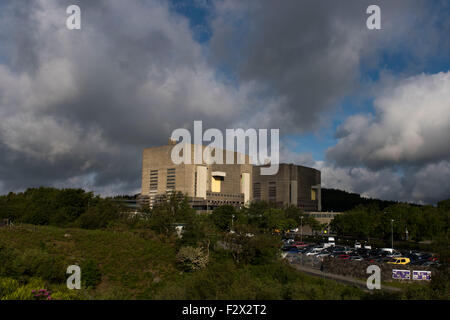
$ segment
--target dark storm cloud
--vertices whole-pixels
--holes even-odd
[[[279,2],[270,0],[256,1],[235,1],[217,2],[217,18],[212,22],[213,34],[211,41],[214,62],[223,64],[234,74],[241,83],[255,82],[260,85],[261,93],[278,98],[277,110],[271,116],[272,125],[298,131],[313,130],[318,127],[322,115],[333,108],[346,96],[358,88],[359,84],[361,65],[376,66],[379,53],[389,47],[407,46],[422,55],[435,51],[435,46],[429,46],[430,38],[437,40],[433,28],[429,27],[435,19],[424,1],[302,1],[295,0]],[[382,30],[373,31],[366,29],[366,9],[371,4],[380,4],[382,16]],[[417,23],[425,23],[420,34],[421,40],[416,36],[416,41],[411,41]]]
[[[3,48],[0,63],[0,139],[2,151],[0,179],[5,191],[22,189],[29,186],[58,184],[77,185],[85,178],[95,190],[116,191],[119,184],[124,192],[138,190],[142,148],[165,142],[173,130],[179,127],[191,127],[194,120],[200,119],[212,127],[222,127],[240,112],[234,108],[245,100],[245,94],[235,89],[230,89],[215,79],[214,70],[205,63],[201,47],[192,39],[187,20],[170,12],[167,5],[161,2],[121,1],[36,1],[25,2],[10,1],[4,5],[2,14],[8,18],[0,20],[1,39],[7,39],[7,46]],[[82,30],[70,31],[65,28],[66,9],[69,4],[78,4],[82,9]]]
[[[438,21],[441,17],[423,1],[374,1],[382,7],[382,31],[369,31],[365,26],[369,1],[282,1],[216,1],[211,6],[211,42],[203,47],[195,41],[187,19],[171,11],[169,3],[161,1],[93,1],[57,0],[17,1],[2,1],[0,15],[0,191],[19,190],[36,185],[80,186],[106,194],[139,191],[142,148],[163,144],[174,129],[181,127],[191,128],[194,120],[203,120],[205,128],[253,127],[258,128],[283,128],[283,133],[302,132],[318,129],[324,117],[345,97],[360,89],[361,67],[379,69],[380,53],[387,49],[411,52],[408,70],[413,73],[431,54],[445,54],[449,40],[436,30],[449,22]],[[82,11],[82,31],[68,31],[65,26],[67,5],[79,4]],[[422,188],[431,188],[418,182],[419,178],[410,180],[409,189],[418,197],[431,198]],[[367,180],[357,185],[354,176],[345,183],[373,194],[378,188]],[[422,166],[418,172],[431,175],[439,168],[445,171],[446,163],[434,163]],[[388,168],[381,172],[367,171],[365,177],[387,177]],[[357,127],[348,126],[343,138],[357,131]],[[391,192],[403,198],[399,187]],[[341,174],[342,167],[335,167],[336,174]],[[366,165],[361,159],[355,165]]]
[[[314,165],[321,169],[324,184],[329,187],[343,188],[370,196],[419,202],[423,201],[433,203],[450,195],[450,186],[441,179],[436,179],[438,170],[448,180],[449,149],[445,146],[450,138],[448,74],[428,75],[416,75],[428,67],[435,70],[439,64],[448,65],[449,45],[449,6],[447,2],[407,1],[301,1],[238,1],[231,0],[216,3],[217,18],[212,22],[213,32],[211,44],[214,63],[220,63],[242,83],[257,83],[261,93],[275,100],[274,108],[270,105],[254,118],[253,123],[262,123],[283,128],[284,132],[318,130],[324,120],[344,98],[362,95],[364,99],[375,98],[375,115],[362,114],[350,117],[340,126],[336,135],[339,143],[328,150],[326,162],[318,162]],[[372,31],[365,27],[367,17],[366,8],[373,3],[381,7],[382,30]],[[364,83],[373,81],[361,72],[377,73],[391,67],[398,73],[390,79],[380,78],[377,89],[364,87]]]

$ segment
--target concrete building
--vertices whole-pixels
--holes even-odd
[[[342,214],[342,212],[309,212],[309,215],[317,220],[320,224],[324,224],[329,225],[334,218],[338,215]]]
[[[227,153],[232,153],[235,159],[234,164],[206,164],[212,161],[204,161],[200,164],[194,164],[194,144],[185,145],[191,149],[191,164],[174,164],[171,157],[172,149],[177,143],[170,140],[168,145],[144,149],[143,153],[141,202],[152,207],[168,193],[175,191],[181,192],[187,196],[192,207],[198,210],[211,210],[220,205],[229,204],[240,208],[252,201],[264,201],[273,202],[280,206],[292,204],[301,208],[306,211],[321,211],[320,170],[289,164],[280,164],[278,173],[274,175],[260,175],[261,166],[254,166],[250,164],[249,156],[236,152],[221,150],[225,161]],[[238,157],[244,157],[244,164],[237,164]],[[206,146],[199,146],[204,154]]]
[[[321,172],[315,169],[292,164],[280,164],[278,173],[275,175],[260,175],[261,166],[257,166],[253,168],[253,201],[265,201],[274,203],[278,206],[293,205],[300,207],[305,211],[321,211]]]
[[[249,155],[243,155],[245,164],[206,164],[210,161],[204,161],[200,164],[194,164],[194,144],[187,145],[191,150],[191,164],[184,164],[174,165],[171,157],[172,149],[177,142],[169,141],[169,145],[144,149],[143,153],[142,186],[141,200],[152,207],[164,195],[173,191],[179,191],[187,196],[191,205],[197,210],[209,210],[221,205],[228,204],[239,207],[251,201],[252,186],[251,182],[253,166],[249,164]],[[240,154],[232,151],[236,163]],[[227,151],[221,150],[225,161]],[[207,147],[201,146],[202,154]]]

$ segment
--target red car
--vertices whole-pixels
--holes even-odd
[[[297,241],[297,242],[292,243],[291,246],[298,248],[301,248],[306,247],[309,245],[307,244],[306,243]]]
[[[350,256],[346,254],[341,254],[343,255],[339,255],[338,258],[340,260],[347,260],[351,257]]]

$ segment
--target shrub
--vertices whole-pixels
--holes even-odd
[[[25,249],[21,254],[17,256],[13,262],[13,269],[16,276],[19,277],[25,276],[25,278],[30,277],[38,277],[53,282],[60,282],[64,281],[66,277],[65,273],[64,262],[62,257],[49,254],[39,249]]]
[[[47,289],[47,286],[43,280],[39,278],[30,278],[28,282],[24,285],[20,285],[17,280],[10,278],[0,278],[0,300],[78,300],[82,298],[81,293],[77,290],[70,290],[62,285],[54,290]]]
[[[120,206],[110,201],[106,200],[98,200],[98,203],[94,206],[92,206],[76,220],[76,223],[79,227],[87,229],[101,229],[106,228],[111,221],[119,220],[122,218],[121,214],[121,210]]]
[[[41,290],[45,290],[45,282],[41,279],[35,278],[31,278],[26,285],[20,286],[19,287],[18,282],[12,279],[4,278],[1,282],[11,286],[4,292],[9,291],[5,294],[0,296],[0,300],[34,300],[36,294]]]
[[[89,260],[82,264],[81,269],[81,281],[83,282],[84,286],[88,288],[90,287],[95,288],[101,281],[101,272],[96,263],[91,260]]]
[[[17,280],[9,278],[0,278],[0,299],[5,296],[7,296],[11,294],[16,291],[19,287],[19,284]]]
[[[63,289],[64,290],[59,290],[52,293],[52,300],[79,300],[83,299],[79,290],[75,290]]]
[[[188,246],[186,247],[182,247],[178,253],[176,258],[177,262],[183,270],[188,271],[193,271],[197,270],[202,269],[208,264],[208,257],[201,248],[196,248]]]

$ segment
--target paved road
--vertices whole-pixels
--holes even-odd
[[[372,292],[375,290],[369,290],[365,281],[358,280],[354,278],[346,276],[339,275],[328,273],[322,272],[319,270],[304,266],[299,265],[294,263],[291,263],[292,266],[297,269],[310,275],[317,276],[333,280],[347,284],[356,286],[367,291]],[[393,287],[382,285],[380,289],[390,292],[400,292],[401,289]]]

